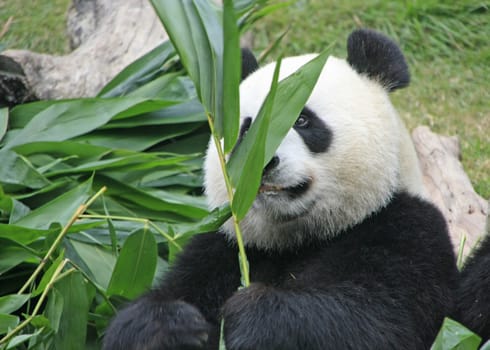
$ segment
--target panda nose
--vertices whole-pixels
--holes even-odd
[[[264,174],[271,171],[272,170],[278,166],[280,162],[280,158],[276,155],[272,157],[272,158],[269,162],[265,167],[264,170]]]

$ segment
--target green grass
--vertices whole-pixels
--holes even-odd
[[[282,9],[259,22],[256,30],[255,49],[260,50],[267,46],[289,26],[289,31],[278,49],[287,55],[319,51],[334,41],[334,54],[345,57],[345,40],[352,29],[359,27],[370,27],[385,32],[399,42],[409,62],[412,74],[412,83],[410,87],[394,94],[393,101],[410,128],[420,125],[428,125],[437,133],[460,136],[463,155],[463,164],[478,193],[486,198],[490,197],[490,85],[488,78],[490,74],[490,9],[480,0],[465,1],[409,0],[404,1],[354,0],[345,1],[341,0],[298,0],[288,8]],[[63,53],[67,51],[67,41],[64,33],[65,15],[70,0],[0,0],[0,30],[10,16],[14,17],[9,31],[0,41],[9,48],[22,48],[47,53]]]
[[[0,0],[0,33],[11,16],[12,21],[6,34],[0,38],[0,42],[8,49],[26,49],[44,53],[59,54],[68,52],[68,42],[65,34],[66,22],[66,13],[71,0]]]
[[[490,74],[490,8],[484,6],[482,1],[457,1],[416,0],[406,1],[351,0],[331,0],[327,2],[320,0],[300,0],[288,8],[282,9],[260,22],[256,29],[255,47],[259,50],[264,48],[289,26],[289,30],[278,50],[287,55],[319,51],[335,41],[333,51],[336,56],[345,57],[345,44],[348,34],[354,29],[360,27],[370,27],[386,33],[399,42],[411,67],[412,81],[410,88],[396,92],[393,96],[394,104],[410,128],[420,125],[428,125],[437,133],[459,136],[462,148],[463,164],[478,193],[486,198],[490,198],[490,84],[488,78]]]

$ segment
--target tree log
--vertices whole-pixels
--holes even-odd
[[[168,38],[149,1],[143,0],[74,0],[68,14],[68,35],[74,51],[64,56],[56,56],[36,53],[24,50],[11,50],[1,53],[19,63],[24,71],[33,94],[40,99],[50,99],[71,98],[93,96],[97,94],[103,86],[126,66],[137,58],[149,51]]]
[[[458,252],[460,243],[464,236],[466,240],[463,251],[463,256],[466,256],[485,232],[485,225],[488,212],[488,203],[475,192],[470,181],[461,164],[461,152],[458,138],[443,136],[433,133],[428,127],[420,126],[413,131],[412,136],[423,174],[424,184],[428,192],[429,197],[442,212],[447,222],[455,252]]]

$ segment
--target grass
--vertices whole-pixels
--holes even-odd
[[[334,41],[334,55],[345,57],[345,42],[348,35],[354,28],[369,27],[385,32],[399,42],[411,67],[412,81],[410,88],[396,92],[393,96],[393,102],[410,128],[420,125],[428,125],[436,132],[448,135],[458,135],[461,141],[463,164],[477,192],[485,198],[490,198],[490,83],[488,79],[490,75],[490,8],[481,1],[457,1],[415,0],[398,1],[360,0],[330,0],[327,5],[323,0],[300,0],[288,8],[282,9],[260,22],[255,31],[256,35],[254,46],[259,50],[264,48],[289,26],[289,30],[278,49],[286,55],[320,51]]]
[[[255,48],[259,50],[264,48],[289,27],[289,31],[278,49],[287,55],[318,51],[335,41],[334,54],[345,57],[345,40],[352,29],[359,27],[371,27],[387,33],[399,42],[409,62],[412,73],[412,83],[410,87],[394,94],[393,101],[410,128],[420,125],[428,125],[436,132],[448,135],[458,135],[461,141],[463,164],[478,193],[486,198],[490,198],[490,86],[488,79],[490,71],[490,9],[483,1],[471,0],[460,1],[416,0],[395,1],[367,0],[331,0],[327,3],[322,0],[298,0],[289,7],[278,11],[258,23],[255,32]],[[13,20],[8,31],[0,41],[9,48],[22,48],[47,53],[63,53],[67,51],[67,41],[64,34],[65,14],[70,0],[0,0],[0,30],[12,15]]]
[[[65,34],[66,22],[66,13],[71,0],[0,0],[0,34],[11,16],[12,19],[7,31],[3,37],[0,37],[0,42],[4,45],[6,49],[26,49],[43,53],[56,54],[60,54],[68,52],[68,41]]]

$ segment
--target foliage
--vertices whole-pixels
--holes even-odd
[[[446,318],[438,334],[434,343],[431,348],[431,350],[444,350],[448,349],[461,350],[472,350],[477,349],[481,342],[481,338],[477,335],[457,322],[453,320]]]
[[[218,228],[229,215],[227,207],[209,213],[201,196],[201,157],[209,136],[205,123],[206,119],[192,83],[177,63],[174,49],[169,42],[157,48],[127,68],[103,89],[97,98],[37,102],[0,110],[0,160],[3,165],[0,169],[0,287],[0,348],[94,348],[108,321],[122,301],[136,297],[153,284],[191,235]]]

